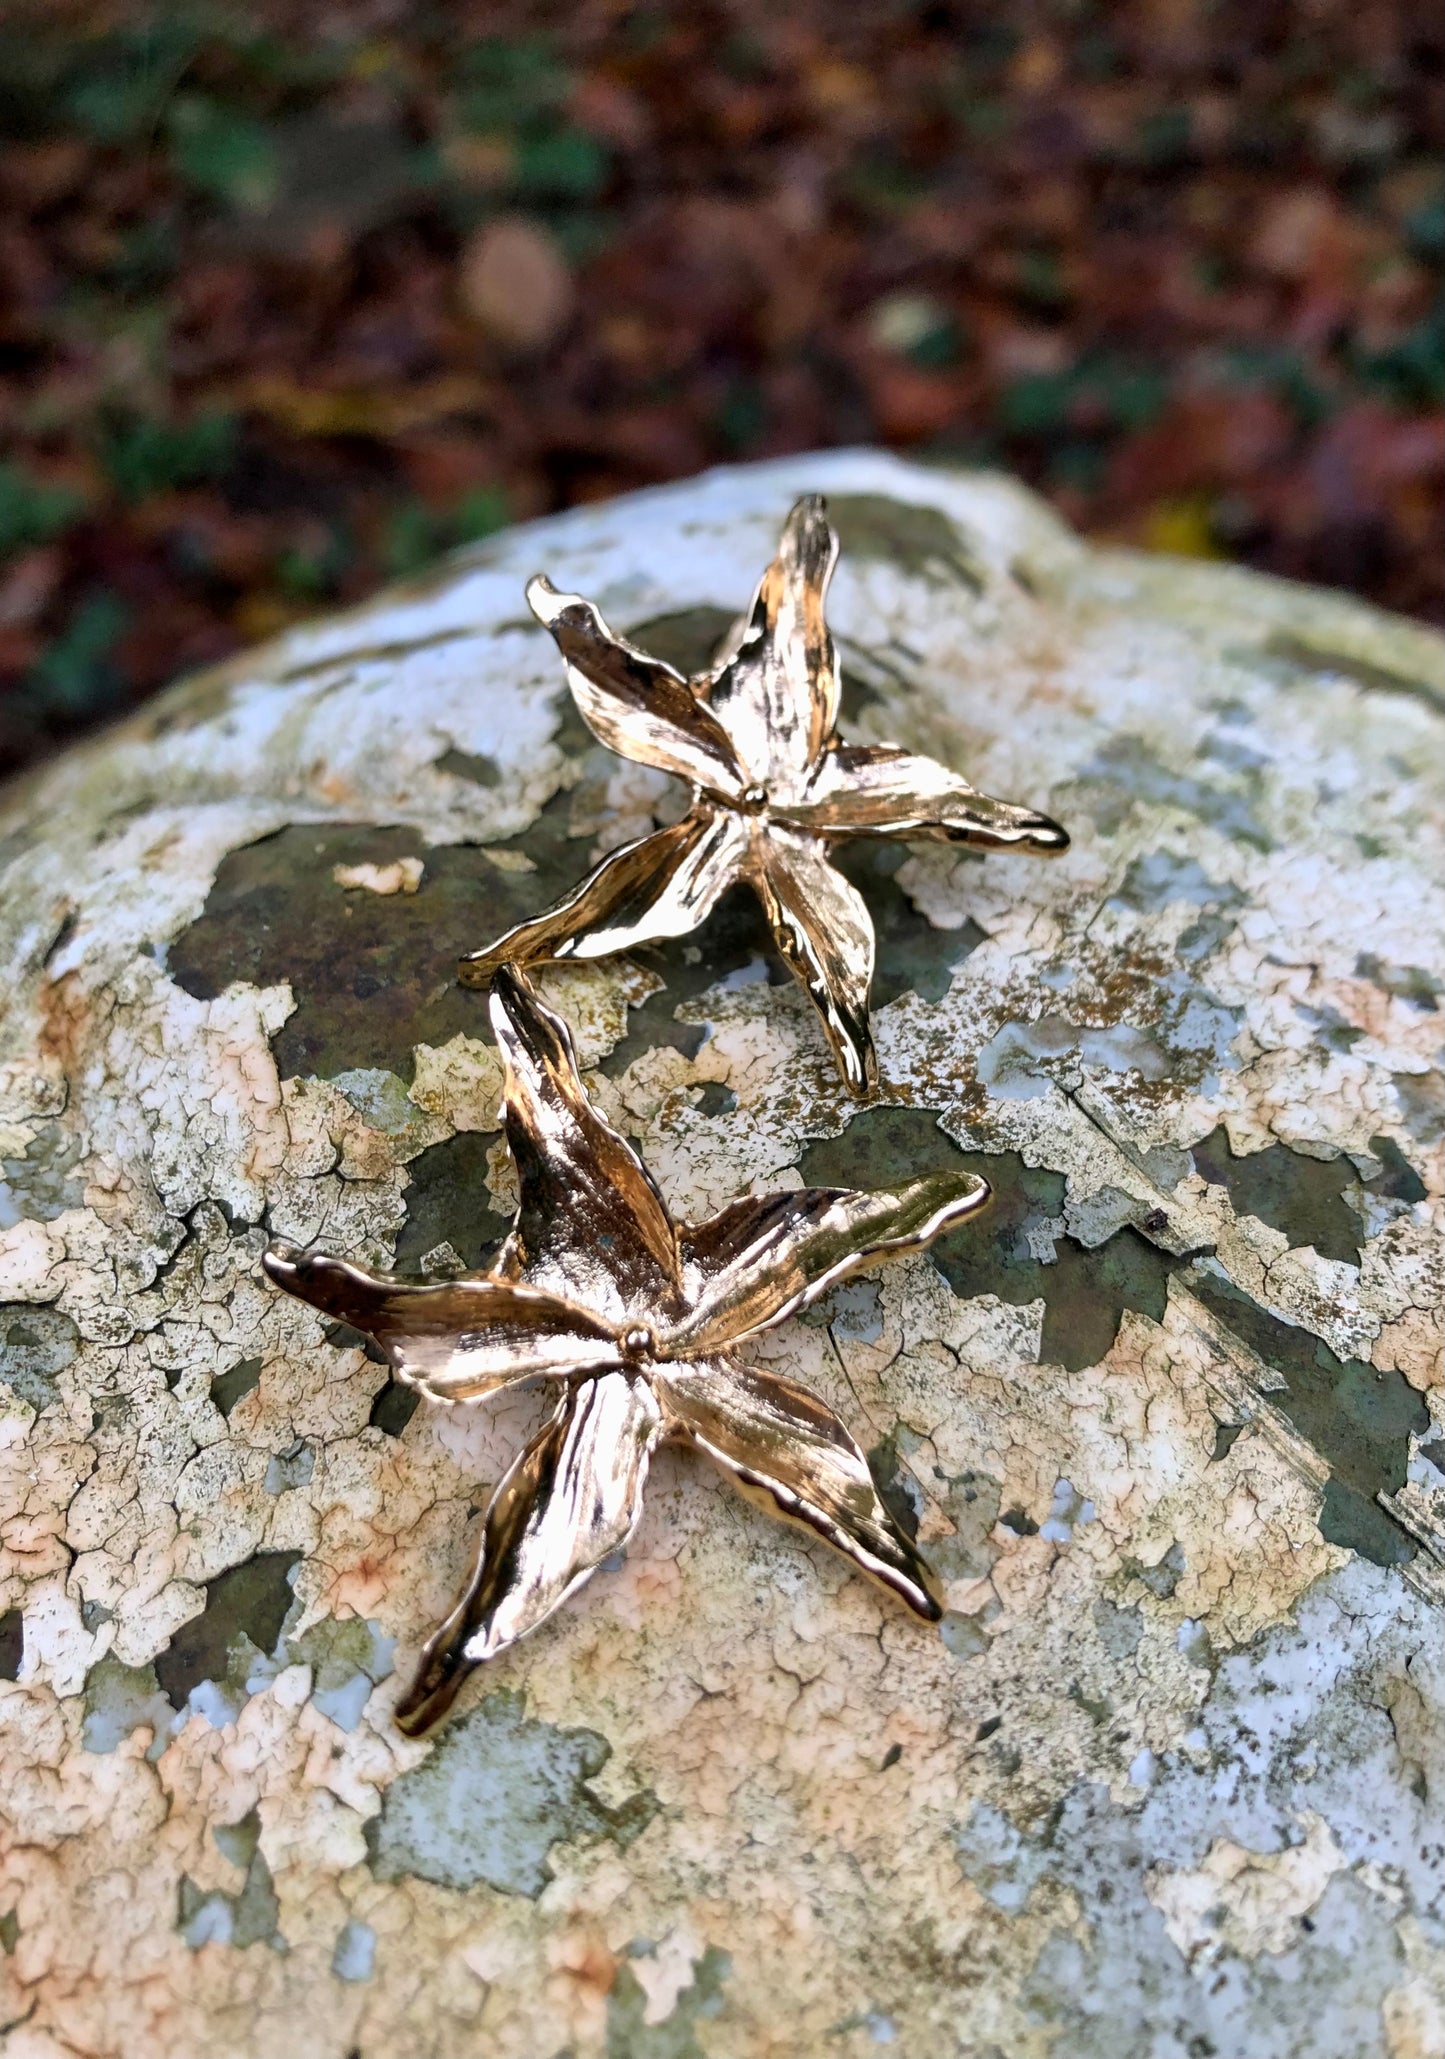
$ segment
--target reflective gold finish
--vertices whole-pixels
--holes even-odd
[[[445,1713],[466,1675],[539,1624],[633,1533],[652,1451],[668,1436],[702,1448],[763,1505],[814,1530],[930,1620],[941,1612],[926,1565],[879,1497],[860,1447],[832,1411],[803,1387],[737,1358],[735,1348],[859,1270],[920,1249],[987,1203],[988,1184],[970,1173],[938,1172],[880,1192],[804,1188],[738,1200],[700,1226],[675,1225],[642,1160],[586,1099],[567,1026],[540,1003],[521,973],[503,966],[494,980],[490,1012],[505,1064],[504,1118],[521,1190],[518,1212],[492,1272],[439,1283],[412,1282],[311,1249],[273,1242],[262,1261],[273,1282],[378,1341],[399,1377],[436,1401],[466,1402],[538,1375],[555,1382],[556,1410],[492,1494],[473,1565],[453,1610],[426,1645],[417,1677],[396,1711],[401,1728],[417,1735]]]
[[[878,1079],[867,1008],[874,962],[874,932],[865,902],[828,860],[829,842],[856,836],[941,840],[1054,854],[1068,848],[1068,833],[1044,814],[982,794],[938,762],[891,746],[847,745],[836,736],[840,675],[823,608],[838,549],[821,496],[796,503],[745,623],[713,668],[690,681],[612,633],[594,605],[535,576],[526,588],[529,604],[557,641],[578,708],[597,738],[624,757],[672,772],[693,785],[693,805],[683,820],[610,853],[569,898],[460,962],[463,984],[485,986],[500,965],[550,958],[591,958],[686,933],[699,926],[735,880],[750,883],[763,904],[779,950],[816,1005],[842,1073],[855,1094],[870,1093]]]

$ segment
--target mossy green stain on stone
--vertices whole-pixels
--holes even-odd
[[[473,847],[426,850],[416,833],[402,829],[293,826],[223,858],[202,914],[170,947],[167,969],[180,986],[198,998],[211,999],[237,980],[263,987],[289,981],[297,1007],[272,1039],[281,1076],[333,1076],[369,1067],[409,1079],[417,1041],[442,1044],[457,1032],[485,1036],[485,1005],[454,985],[456,956],[526,911],[511,908],[512,881]],[[427,871],[416,895],[344,891],[332,877],[335,865],[386,864],[411,855],[422,855]]]
[[[414,830],[346,825],[293,825],[225,856],[201,915],[170,945],[169,973],[186,992],[210,1000],[236,980],[264,987],[288,981],[297,1005],[272,1042],[282,1077],[388,1072],[407,1083],[417,1042],[441,1046],[458,1033],[489,1040],[485,997],[457,985],[456,960],[557,899],[586,871],[586,845],[568,834],[570,797],[564,790],[547,803],[526,833],[496,848],[522,852],[532,860],[531,872],[501,870],[478,845],[427,846]],[[407,856],[421,856],[425,869],[418,893],[385,895],[339,887],[333,876],[335,866],[385,865]]]
[[[1442,989],[1440,983],[1425,969],[1411,965],[1400,967],[1387,965],[1374,953],[1358,953],[1355,966],[1356,975],[1369,981],[1393,997],[1402,999],[1421,1012],[1439,1012]]]
[[[879,1496],[898,1526],[910,1540],[916,1541],[924,1504],[920,1487],[899,1450],[899,1433],[896,1429],[866,1452],[867,1463]]]
[[[844,560],[882,561],[907,576],[938,585],[956,585],[976,594],[982,592],[986,578],[974,546],[959,525],[937,507],[877,494],[829,494],[828,515],[838,535]]]
[[[862,894],[872,915],[876,938],[876,958],[870,1005],[877,1011],[909,991],[934,1004],[946,998],[954,972],[984,939],[984,932],[969,918],[957,930],[942,930],[931,925],[896,882],[896,875],[910,855],[906,843],[861,839],[830,852],[833,862]]]
[[[736,613],[714,605],[703,604],[655,615],[628,626],[624,632],[629,641],[690,679],[710,670],[719,651],[735,624]]]
[[[74,1168],[83,1154],[80,1136],[54,1121],[43,1124],[28,1146],[24,1156],[0,1161],[0,1228],[22,1219],[51,1221],[68,1210],[84,1205],[84,1184],[74,1176]]]
[[[180,1627],[155,1661],[156,1680],[176,1711],[183,1709],[193,1689],[204,1681],[224,1681],[238,1658],[243,1661],[253,1653],[272,1654],[293,1600],[291,1573],[300,1560],[300,1552],[261,1553],[207,1582],[205,1610]]]
[[[1445,690],[1438,684],[1372,660],[1302,637],[1298,633],[1275,630],[1270,633],[1263,645],[1264,653],[1298,672],[1313,677],[1326,673],[1344,678],[1367,692],[1395,693],[1419,700],[1436,712],[1445,711]]]
[[[1411,1432],[1423,1434],[1429,1424],[1423,1400],[1400,1375],[1336,1357],[1322,1341],[1271,1316],[1216,1273],[1158,1249],[1129,1224],[1089,1250],[1063,1230],[1064,1176],[1025,1165],[1018,1153],[962,1153],[939,1129],[931,1112],[901,1106],[862,1110],[839,1137],[810,1144],[800,1166],[809,1185],[880,1186],[933,1166],[960,1166],[987,1177],[995,1193],[989,1214],[937,1241],[930,1256],[961,1299],[990,1294],[1011,1305],[1045,1303],[1040,1359],[1077,1372],[1100,1362],[1114,1342],[1126,1308],[1162,1322],[1171,1272],[1184,1271],[1185,1282],[1254,1353],[1286,1377],[1288,1390],[1272,1398],[1332,1468],[1320,1521],[1323,1536],[1387,1565],[1413,1557],[1412,1541],[1376,1499],[1403,1486]],[[1329,1174],[1332,1164],[1285,1152],[1288,1165],[1263,1170],[1260,1206],[1273,1205],[1311,1240],[1355,1223],[1334,1185],[1311,1188],[1312,1168]],[[1354,1173],[1347,1159],[1340,1185]]]
[[[23,1612],[18,1608],[11,1608],[0,1615],[0,1679],[16,1681],[23,1661],[24,1639]]]
[[[79,1333],[73,1321],[59,1309],[30,1303],[0,1304],[0,1381],[37,1411],[57,1399],[56,1376],[74,1360],[79,1348]]]
[[[1370,1150],[1381,1168],[1379,1173],[1366,1179],[1370,1194],[1376,1199],[1395,1201],[1407,1206],[1412,1206],[1429,1198],[1425,1183],[1392,1138],[1381,1134],[1370,1137]]]
[[[602,1071],[615,1079],[650,1049],[666,1044],[694,1057],[706,1034],[700,1021],[678,1020],[679,1011],[694,1017],[698,998],[729,976],[756,965],[769,985],[786,987],[793,978],[779,954],[755,893],[743,884],[726,893],[701,930],[687,937],[641,947],[631,955],[664,983],[630,1012],[627,1036],[602,1060]],[[832,852],[833,860],[865,897],[878,939],[871,1005],[877,1010],[910,991],[933,1003],[948,993],[954,970],[983,939],[983,932],[969,920],[958,931],[940,931],[927,922],[897,883],[895,875],[907,857],[907,846],[862,840]]]
[[[1361,1226],[1342,1196],[1359,1177],[1350,1158],[1317,1159],[1278,1142],[1258,1152],[1235,1156],[1225,1126],[1221,1125],[1192,1149],[1193,1164],[1207,1182],[1226,1189],[1236,1216],[1254,1216],[1288,1237],[1290,1249],[1312,1246],[1321,1257],[1354,1265],[1360,1264]]]
[[[496,761],[486,754],[468,753],[455,748],[450,748],[433,762],[434,769],[465,780],[472,784],[494,789],[501,784],[501,771]]]
[[[385,1635],[376,1623],[359,1617],[337,1618],[327,1616],[313,1624],[298,1638],[289,1639],[285,1648],[288,1662],[309,1665],[313,1674],[312,1703],[344,1731],[354,1730],[374,1686],[390,1676],[396,1639]]]
[[[219,1412],[228,1419],[239,1402],[258,1387],[263,1363],[259,1357],[244,1359],[211,1382],[211,1399]]]
[[[1112,1346],[1126,1308],[1162,1321],[1169,1274],[1185,1262],[1158,1249],[1130,1225],[1123,1226],[1096,1248],[1087,1249],[1063,1230],[1065,1183],[1062,1174],[1027,1166],[1017,1152],[963,1153],[940,1129],[930,1111],[896,1106],[861,1110],[841,1136],[808,1145],[800,1164],[807,1184],[867,1187],[890,1184],[931,1168],[956,1167],[980,1173],[992,1186],[994,1198],[987,1215],[939,1240],[932,1248],[932,1260],[961,1299],[990,1294],[1013,1306],[1045,1301],[1041,1360],[1076,1371],[1098,1363]]]
[[[180,1878],[177,1928],[193,1950],[207,1943],[223,1943],[241,1949],[263,1942],[280,1951],[286,1947],[279,1933],[280,1908],[270,1870],[259,1844],[260,1829],[259,1814],[254,1809],[236,1824],[216,1826],[212,1835],[223,1856],[246,1871],[239,1893],[200,1889],[186,1874]]]
[[[466,1131],[426,1149],[410,1162],[403,1200],[406,1212],[396,1249],[396,1270],[415,1273],[422,1259],[442,1243],[449,1243],[469,1269],[484,1269],[509,1228],[509,1218],[496,1211],[487,1183],[488,1157],[495,1133]]]
[[[705,2059],[705,2048],[698,2041],[697,2024],[719,2016],[724,2005],[723,1985],[733,1969],[730,1954],[710,1944],[694,1964],[691,1982],[679,1992],[674,2007],[660,2023],[647,2022],[647,1993],[628,1964],[622,1963],[608,1996],[606,2059]],[[635,1959],[646,1957],[649,1947],[634,1945],[629,1954]],[[710,2039],[706,2051],[716,2049]]]
[[[1269,1397],[1331,1466],[1320,1517],[1320,1533],[1329,1541],[1354,1550],[1381,1565],[1402,1564],[1415,1555],[1414,1541],[1377,1501],[1381,1492],[1396,1493],[1405,1483],[1411,1433],[1423,1436],[1430,1426],[1425,1400],[1397,1371],[1384,1372],[1355,1359],[1342,1360],[1308,1332],[1270,1315],[1218,1274],[1201,1267],[1190,1277],[1189,1286],[1225,1327],[1240,1337],[1264,1363],[1283,1375],[1287,1386]]]
[[[608,1741],[590,1729],[564,1730],[525,1715],[521,1696],[505,1690],[491,1695],[448,1727],[424,1761],[398,1777],[384,1793],[380,1814],[366,1825],[369,1863],[378,1880],[391,1881],[410,1875],[462,1892],[483,1882],[502,1892],[536,1898],[552,1876],[548,1858],[555,1843],[610,1837],[625,1848],[645,1827],[657,1809],[654,1798],[644,1790],[613,1811],[588,1788],[612,1754]]]
[[[138,1728],[148,1726],[158,1732],[168,1731],[173,1709],[160,1688],[153,1663],[134,1668],[126,1666],[109,1654],[90,1669],[85,1680],[82,1749],[95,1754],[109,1753]]]
[[[1067,790],[1069,798],[1089,812],[1101,834],[1115,835],[1137,804],[1173,807],[1219,830],[1224,836],[1267,853],[1274,843],[1254,812],[1262,782],[1260,767],[1250,764],[1231,765],[1220,759],[1224,770],[1235,770],[1238,786],[1211,783],[1190,772],[1177,772],[1158,759],[1145,738],[1127,732],[1108,739]]]

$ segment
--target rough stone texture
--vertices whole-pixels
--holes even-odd
[[[1436,636],[1349,602],[1220,568],[1087,551],[1009,483],[846,454],[728,473],[508,535],[430,580],[196,680],[4,799],[0,1489],[0,2015],[6,2056],[731,2059],[892,2049],[909,2059],[1421,2058],[1445,2052],[1445,1379],[1440,1231],[1445,1170],[1445,652]],[[877,917],[883,1104],[858,1111],[743,899],[687,944],[543,981],[575,1025],[601,1102],[640,1142],[680,1214],[798,1177],[879,1179],[966,1152],[997,1184],[995,1215],[925,1258],[848,1288],[761,1347],[842,1409],[947,1582],[949,1613],[935,1632],[682,1457],[660,1462],[631,1552],[482,1683],[438,1742],[404,1743],[387,1709],[462,1567],[482,1494],[537,1413],[531,1397],[447,1413],[413,1408],[357,1339],[264,1287],[255,1262],[268,1230],[437,1271],[478,1261],[504,1226],[509,1187],[483,1003],[449,983],[453,957],[544,902],[596,852],[678,807],[676,790],[595,750],[563,705],[554,648],[521,614],[522,578],[541,565],[673,657],[698,662],[748,592],[792,496],[827,491],[846,546],[832,611],[846,666],[845,726],[926,750],[1070,823],[1077,841],[1060,864],[851,847]]]

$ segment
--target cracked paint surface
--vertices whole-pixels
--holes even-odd
[[[1012,484],[847,453],[771,464],[556,518],[191,683],[4,796],[0,956],[0,2045],[8,2059],[227,2059],[767,2059],[892,2048],[906,2059],[1426,2058],[1445,2053],[1445,1357],[1445,852],[1445,650],[1435,635],[1346,601],[1219,568],[1086,550]],[[522,580],[544,566],[684,666],[706,659],[797,493],[829,493],[846,546],[833,597],[849,733],[939,755],[990,790],[1035,794],[1075,835],[1054,867],[927,846],[846,856],[878,920],[881,1105],[855,1110],[745,896],[677,946],[543,975],[610,1117],[637,1139],[680,1215],[803,1178],[867,1184],[966,1157],[997,1186],[994,1216],[923,1257],[841,1290],[756,1348],[840,1409],[945,1583],[948,1612],[931,1632],[683,1456],[662,1454],[628,1554],[484,1680],[430,1745],[400,1739],[387,1711],[458,1579],[485,1494],[538,1417],[535,1398],[416,1410],[357,1336],[265,1288],[256,1261],[270,1231],[439,1276],[485,1259],[512,1203],[484,1005],[451,982],[456,953],[548,901],[591,855],[678,812],[677,789],[598,750],[563,704],[551,642],[520,617]]]

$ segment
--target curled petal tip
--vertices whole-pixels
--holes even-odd
[[[525,597],[535,616],[545,626],[550,626],[567,604],[569,597],[559,594],[546,575],[540,573],[532,576],[526,584]]]
[[[272,1239],[262,1256],[262,1266],[268,1277],[278,1284],[288,1286],[293,1282],[304,1255],[303,1249],[285,1238]]]
[[[460,986],[469,989],[484,989],[490,986],[495,966],[491,954],[484,951],[457,960],[457,979]]]
[[[1026,825],[1026,840],[1029,847],[1043,855],[1058,855],[1070,848],[1071,840],[1069,832],[1061,825],[1045,815],[1037,814],[1030,818]]]

